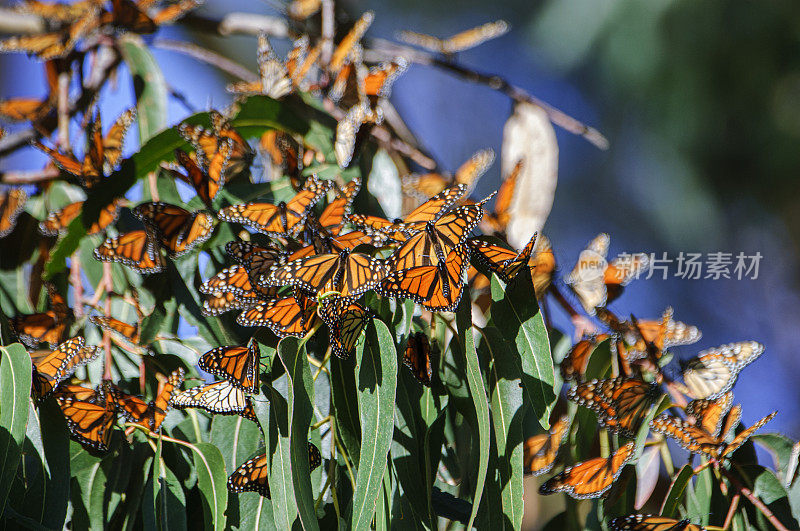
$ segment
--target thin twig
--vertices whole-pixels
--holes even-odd
[[[211,33],[225,36],[234,34],[257,35],[263,33],[276,38],[287,38],[289,34],[289,29],[284,19],[265,15],[249,13],[234,12],[226,15],[220,20],[214,19],[193,13],[189,13],[180,20],[181,25],[206,34]]]
[[[249,82],[255,82],[259,81],[259,77],[244,66],[229,59],[217,53],[191,43],[168,39],[156,39],[153,43],[153,47],[184,54],[211,65],[240,79]]]
[[[25,171],[10,171],[0,173],[0,182],[7,184],[31,184],[49,181],[59,177],[60,171],[55,166],[49,166],[41,170]]]
[[[739,501],[741,498],[740,494],[737,493],[733,498],[730,505],[725,521],[723,525],[723,529],[727,530],[730,526],[733,518],[735,514],[738,507]]]
[[[321,50],[321,64],[326,67],[329,63],[333,52],[333,41],[335,30],[335,10],[333,0],[321,0],[321,35],[322,39]]]
[[[74,300],[77,302],[74,305],[74,313],[76,318],[80,318],[84,315],[83,306],[84,305],[77,301],[82,301],[83,297],[83,287],[81,279],[81,267],[79,255],[76,252],[71,255],[70,266],[70,275],[69,279],[73,289]]]
[[[581,136],[599,148],[605,150],[609,148],[609,141],[596,129],[583,123],[497,75],[487,74],[473,70],[450,60],[445,59],[434,54],[398,44],[382,39],[371,39],[369,43],[371,48],[365,52],[365,58],[369,61],[379,61],[401,56],[410,62],[436,67],[473,82],[483,84],[506,95],[518,103],[525,102],[541,107],[547,114],[552,123],[574,134]]]

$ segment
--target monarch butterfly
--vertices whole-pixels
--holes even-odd
[[[725,393],[733,387],[741,370],[758,358],[764,352],[764,345],[754,341],[743,341],[724,345],[703,351],[693,358],[683,364],[683,378],[691,396],[697,399],[714,399]]]
[[[223,377],[233,385],[246,392],[253,393],[257,392],[261,356],[259,348],[253,337],[245,347],[235,346],[225,346],[212,349],[200,357],[199,364],[200,369],[217,376]]]
[[[202,211],[190,212],[180,207],[162,202],[152,202],[139,205],[131,212],[140,220],[151,227],[170,256],[175,257],[181,256],[209,239],[213,233],[214,227],[214,220],[210,214]]]
[[[296,234],[301,227],[311,209],[331,187],[332,181],[321,181],[313,175],[305,183],[303,189],[288,202],[281,202],[276,205],[269,203],[248,203],[230,206],[220,210],[218,216],[220,220],[245,224],[265,234],[278,237]]]
[[[619,377],[609,379],[599,380],[595,379],[581,384],[569,390],[567,398],[594,411],[597,415],[599,424],[613,433],[618,433],[629,438],[634,438],[639,425],[654,403],[659,399],[662,394],[657,383],[648,383],[634,378]]]
[[[243,326],[267,326],[279,337],[293,336],[302,337],[313,328],[315,323],[316,305],[313,299],[303,295],[297,290],[293,296],[280,298],[258,304],[240,314],[237,318],[237,323]]]
[[[456,34],[446,39],[442,39],[432,36],[411,31],[401,31],[398,36],[400,40],[429,50],[447,55],[466,50],[503,35],[509,31],[509,24],[502,20],[487,23]]]
[[[151,229],[147,228],[143,230],[136,230],[122,234],[116,237],[107,239],[98,247],[94,251],[94,255],[97,260],[111,262],[117,262],[129,267],[140,273],[146,274],[159,272],[163,270],[164,262],[155,240],[155,235],[151,234]]]
[[[264,285],[268,276],[276,266],[282,264],[286,257],[286,253],[275,247],[254,245],[248,242],[235,241],[226,243],[226,251],[234,260],[245,268],[252,282],[258,285]]]
[[[340,297],[328,297],[321,301],[318,308],[318,314],[329,328],[330,345],[333,353],[338,357],[343,359],[347,358],[354,348],[356,343],[368,321],[369,315],[364,307],[348,298]]]
[[[289,133],[277,130],[269,130],[262,135],[259,144],[262,150],[268,154],[271,162],[278,170],[275,177],[286,175],[290,177],[293,187],[297,190],[301,189],[300,177],[300,173],[303,168],[303,163],[301,151],[302,147],[300,143],[293,138]]]
[[[692,425],[681,419],[663,413],[652,420],[650,425],[653,431],[663,434],[675,439],[682,447],[691,453],[700,453],[712,459],[720,460],[730,455],[740,447],[760,428],[775,417],[777,410],[761,419],[735,436],[731,443],[726,443],[725,439],[739,421],[740,413],[735,415],[731,419],[732,411],[720,436],[716,437],[699,427]]]
[[[354,214],[349,217],[349,221],[354,225],[386,234],[397,241],[405,241],[409,235],[424,229],[427,222],[438,220],[456,204],[467,191],[467,187],[463,185],[458,185],[442,191],[415,209],[402,220],[396,220],[392,221],[375,216],[369,216],[358,214]]]
[[[43,221],[39,223],[39,231],[43,234],[49,236],[56,236],[61,232],[67,229],[69,225],[83,210],[84,201],[79,201],[68,205],[57,211],[50,214]],[[87,231],[89,235],[101,232],[118,219],[120,208],[126,200],[119,198],[113,201],[101,210],[97,221],[91,224]]]
[[[268,480],[269,472],[269,464],[266,453],[250,459],[238,467],[229,477],[227,483],[228,491],[232,493],[239,493],[249,491],[254,491],[267,498],[270,498],[270,492]],[[309,463],[309,471],[316,469],[322,462],[320,451],[315,445],[310,442],[308,443]]]
[[[344,297],[355,297],[377,285],[387,273],[387,269],[382,260],[373,258],[361,253],[353,253],[346,249],[337,253],[321,254],[295,260],[274,270],[267,279],[268,283],[274,285],[292,285],[313,293],[333,291]]]
[[[444,260],[451,252],[462,244],[479,221],[482,214],[482,209],[479,203],[458,208],[434,221],[427,222],[419,226],[420,231],[407,239],[388,259],[389,266],[396,271],[407,269],[417,266],[435,265]],[[415,224],[404,223],[404,227],[410,227]]]
[[[524,473],[536,476],[549,472],[553,467],[561,445],[569,434],[569,428],[570,424],[568,415],[564,415],[554,424],[548,432],[530,437],[524,441],[523,467]]]
[[[472,189],[478,180],[494,162],[495,154],[492,149],[485,149],[477,152],[458,168],[451,179],[438,173],[431,173],[415,176],[410,176],[403,179],[403,191],[415,197],[428,198],[455,184],[463,184]]]
[[[211,208],[212,201],[226,181],[227,159],[223,159],[218,166],[206,169],[202,168],[190,155],[179,149],[175,149],[176,164],[169,163],[161,164],[162,168],[175,178],[192,186],[195,190],[198,196],[208,208]]]
[[[17,218],[22,211],[27,198],[27,194],[24,189],[18,188],[14,188],[4,193],[0,194],[0,238],[3,238],[12,232],[16,225]]]
[[[336,236],[340,234],[343,225],[352,211],[352,205],[358,192],[360,191],[362,182],[360,177],[355,177],[342,188],[338,192],[335,199],[327,205],[318,218],[319,224],[331,235]]]
[[[577,342],[568,352],[560,364],[560,369],[563,380],[568,381],[574,379],[581,379],[585,373],[590,355],[600,343],[611,337],[607,334],[596,334],[584,338]]]
[[[178,129],[183,138],[194,147],[199,165],[205,168],[214,179],[216,175],[222,175],[222,169],[225,168],[224,174],[233,177],[243,173],[249,166],[255,154],[244,139],[230,124],[221,113],[212,109],[209,113],[211,121],[211,129],[200,126],[181,124]],[[220,180],[222,186],[226,180]]]
[[[536,243],[537,233],[534,233],[528,243],[522,251],[517,253],[483,239],[479,238],[472,238],[467,241],[472,250],[475,251],[474,255],[490,269],[496,273],[503,281],[507,283],[514,279],[521,270],[529,264],[530,257]]]
[[[90,321],[104,330],[112,331],[120,335],[133,344],[138,344],[139,342],[140,333],[138,325],[132,325],[110,317],[100,316],[91,316]]]
[[[374,19],[374,14],[370,11],[366,11],[356,22],[351,29],[337,46],[334,51],[328,64],[328,69],[331,74],[337,74],[344,65],[354,48],[359,42],[366,32]]]
[[[728,424],[732,427],[738,424],[741,413],[741,409],[731,410],[733,398],[733,393],[729,392],[714,400],[702,399],[690,401],[685,410],[687,417],[687,423],[703,430],[714,437],[718,437],[722,428],[722,424],[727,414],[729,418]]]
[[[144,12],[145,6],[152,3],[143,1],[135,2],[128,0],[112,0],[112,12],[104,14],[103,22],[137,33],[144,34],[154,33],[160,25],[172,22],[199,4],[194,0],[181,0],[162,9],[150,16]]]
[[[63,340],[73,317],[72,310],[68,306],[65,300],[55,289],[52,285],[46,284],[50,309],[42,313],[18,315],[11,320],[11,326],[21,341],[30,347],[35,347],[40,343],[47,343],[54,350]]]
[[[309,49],[309,39],[307,35],[303,35],[293,42],[292,48],[287,54],[284,64],[294,86],[302,90],[308,90],[308,84],[304,81],[312,68],[316,65],[321,54],[323,42],[319,41],[315,47]]]
[[[386,276],[380,285],[380,293],[385,296],[409,298],[431,311],[454,311],[460,300],[463,292],[464,282],[464,275],[469,264],[469,251],[466,245],[459,245],[449,253],[446,259],[434,265],[417,266],[395,271]]]
[[[54,108],[50,99],[26,98],[15,98],[6,100],[0,101],[0,117],[7,120],[36,122],[46,117]]]
[[[103,138],[100,113],[96,111],[94,119],[87,130],[87,141],[88,147],[81,162],[74,155],[61,153],[38,142],[33,142],[34,146],[46,153],[58,167],[78,178],[82,186],[90,188],[97,184],[103,175],[111,171],[117,164],[121,156],[125,134],[137,116],[135,108],[130,108],[121,115]]]
[[[601,457],[588,460],[567,468],[541,485],[539,493],[543,495],[547,495],[559,492],[564,492],[576,499],[596,498],[604,495],[611,487],[621,473],[624,467],[634,455],[635,443],[630,441],[608,458]]]
[[[99,451],[107,451],[109,446],[117,411],[115,402],[104,393],[77,386],[68,386],[67,389],[58,388],[54,394],[58,404],[65,416],[68,428],[73,439],[84,445]]]
[[[334,146],[334,152],[337,163],[343,169],[348,167],[354,154],[359,132],[362,124],[369,122],[376,122],[380,121],[375,113],[372,109],[367,101],[361,101],[350,108],[342,119],[339,120],[337,124]]]
[[[594,315],[597,307],[606,305],[616,299],[622,292],[623,287],[650,267],[648,255],[642,253],[623,255],[608,263],[606,259],[610,242],[609,234],[601,233],[590,242],[586,249],[582,252],[572,272],[565,278],[565,282],[573,289],[587,313]]]
[[[0,41],[0,51],[23,52],[33,55],[44,61],[62,57],[70,53],[75,47],[80,39],[99,26],[100,22],[99,17],[100,13],[99,8],[95,7],[82,12],[77,18],[58,24],[60,28],[56,31],[40,34],[16,36]]]
[[[86,347],[84,337],[74,337],[61,344],[52,352],[31,352],[31,356],[33,368],[32,389],[35,397],[41,399],[49,395],[59,384],[73,373],[75,369],[88,363],[95,359],[98,354],[97,348],[93,346]]]
[[[627,516],[614,518],[609,523],[611,531],[705,531],[705,527],[699,525],[691,524],[688,519],[678,520],[661,516],[637,514]]]
[[[237,94],[263,94],[274,99],[278,99],[292,91],[292,81],[289,77],[289,73],[283,62],[279,60],[272,47],[265,33],[261,33],[258,37],[258,62],[260,78],[257,82],[241,82],[230,84],[226,87],[227,91]]]
[[[511,218],[510,209],[516,187],[516,182],[524,164],[524,160],[520,159],[511,171],[502,182],[497,194],[493,211],[484,213],[483,223],[486,227],[485,232],[493,232],[496,234],[504,234],[506,231]]]
[[[230,292],[215,292],[205,299],[202,306],[201,313],[206,316],[216,316],[232,310],[239,310],[251,308],[263,302],[263,298],[254,292],[248,292],[239,294]]]
[[[271,287],[265,288],[257,284],[252,283],[249,273],[245,267],[238,265],[224,269],[202,284],[198,289],[200,293],[212,295],[226,293],[231,293],[238,297],[242,297],[252,293],[255,296],[261,299],[273,299],[277,294],[277,290]]]
[[[22,12],[31,13],[54,22],[69,22],[75,20],[88,11],[95,9],[103,3],[98,0],[81,0],[71,4],[63,3],[59,2],[55,3],[46,3],[35,0],[26,0],[17,6],[17,9]]]
[[[430,387],[433,376],[433,369],[431,357],[431,349],[428,336],[421,332],[417,332],[409,335],[406,347],[403,356],[403,362],[405,366],[409,368],[416,379],[424,386]]]
[[[252,403],[246,394],[227,380],[221,380],[206,385],[195,387],[180,393],[172,398],[172,406],[177,409],[194,408],[199,408],[213,414],[221,414],[226,415],[239,414],[255,420],[255,416],[252,407]]]
[[[166,417],[167,412],[173,399],[180,391],[180,387],[184,379],[185,373],[184,369],[178,368],[169,375],[163,387],[154,400],[147,403],[141,398],[124,393],[114,386],[112,395],[120,410],[128,421],[142,426],[153,432],[157,432]]]

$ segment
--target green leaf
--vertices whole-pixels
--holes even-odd
[[[471,529],[479,508],[486,478],[490,453],[490,427],[488,401],[486,392],[474,343],[470,301],[463,298],[457,310],[456,318],[460,351],[455,355],[466,357],[466,373],[469,390],[475,409],[479,443],[478,454],[478,468],[475,483],[475,492],[473,496],[472,509],[467,528]],[[549,360],[549,347],[547,354]]]
[[[423,394],[422,387],[407,370],[401,367],[399,370],[396,401],[397,407],[394,418],[395,427],[391,450],[391,456],[394,469],[404,493],[403,499],[414,514],[414,518],[428,529],[433,529],[431,511],[429,500],[430,481],[426,480],[427,476],[424,472],[424,450],[421,444],[425,439],[425,429],[419,410],[419,402]]]
[[[23,445],[25,439],[29,408],[32,370],[30,356],[22,345],[18,343],[4,347],[0,347],[0,501],[0,513],[1,515],[19,464]]]
[[[498,278],[493,273],[491,285],[492,303],[490,320],[506,338],[513,338],[523,375],[522,382],[527,397],[543,428],[548,429],[551,410],[557,396],[553,393],[554,375],[553,361],[551,355],[548,335],[540,309],[537,303],[529,268],[523,268],[508,288],[503,286]]]
[[[388,328],[381,320],[373,319],[367,327],[365,342],[357,347],[356,354],[357,371],[356,378],[360,422],[363,432],[370,435],[362,438],[351,522],[354,529],[363,529],[369,527],[374,514],[378,497],[381,492],[381,484],[387,468],[387,457],[392,441],[398,366],[395,346]]]
[[[224,458],[226,470],[233,471],[258,450],[261,445],[261,435],[257,424],[239,415],[215,415],[212,420],[210,442],[217,446]]]
[[[794,441],[784,435],[776,433],[765,433],[761,434],[756,434],[751,437],[751,441],[761,445],[767,449],[773,457],[779,476],[783,478],[783,483],[786,487],[790,482],[794,473],[794,469],[787,475],[787,471],[792,461],[793,451],[796,444]]]
[[[330,359],[331,381],[331,389],[333,410],[335,414],[337,435],[342,442],[354,466],[358,467],[361,437],[361,426],[359,414],[355,375],[351,365],[347,360],[342,360],[334,356]]]
[[[309,368],[305,346],[300,346],[297,338],[287,337],[278,344],[278,355],[284,366],[288,380],[288,411],[291,466],[289,480],[297,506],[300,519],[304,529],[319,529],[314,509],[314,498],[311,486],[308,448],[308,433],[313,413],[314,387]]]
[[[760,499],[787,529],[799,529],[798,522],[793,515],[786,490],[772,471],[757,465],[747,465],[739,468],[738,471],[751,480],[753,485],[753,494]],[[758,514],[759,519],[763,519],[763,528],[772,527],[759,511]]]
[[[239,502],[240,524],[240,530],[254,531],[271,530],[275,528],[272,504],[270,500],[257,493],[251,492],[238,494]]]
[[[694,474],[692,466],[687,464],[680,470],[671,483],[668,493],[661,508],[660,515],[667,517],[673,517],[676,513],[679,506],[683,498],[683,494],[689,481]]]
[[[45,265],[44,276],[44,280],[49,280],[57,273],[66,270],[66,258],[70,257],[78,248],[83,237],[86,237],[86,229],[83,223],[83,215],[79,214],[76,218],[72,220],[68,226],[67,233],[59,239],[57,243],[51,252],[50,257]]]
[[[143,144],[166,126],[168,96],[167,85],[160,67],[141,37],[133,33],[125,33],[119,40],[120,50],[132,76],[137,103],[137,119],[139,126],[140,142]]]
[[[198,443],[189,446],[193,452],[194,464],[198,479],[198,486],[203,499],[203,507],[206,518],[206,526],[218,529],[224,529],[226,520],[225,511],[228,493],[226,486],[227,478],[223,458],[218,448],[211,443]]]
[[[164,467],[162,476],[159,480],[161,484],[158,502],[158,516],[162,529],[175,530],[187,529],[186,509],[187,510],[185,495],[183,489],[179,480],[173,472],[168,468]]]
[[[297,515],[297,505],[295,500],[291,468],[291,446],[289,426],[289,406],[285,398],[273,388],[270,397],[269,417],[268,426],[269,440],[268,444],[270,461],[270,491],[273,508],[273,514],[275,525],[278,529],[291,529]]]
[[[520,367],[499,330],[492,326],[487,326],[483,331],[483,335],[479,350],[482,359],[488,359],[491,370],[491,405],[500,485],[502,485],[501,500],[503,513],[514,528],[518,529],[522,526],[523,503],[523,438],[522,429],[524,403]]]

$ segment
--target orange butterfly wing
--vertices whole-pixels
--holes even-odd
[[[604,380],[591,380],[571,389],[567,395],[568,399],[592,410],[597,414],[599,424],[614,433],[619,433],[629,438],[634,438],[641,422],[655,402],[662,396],[658,384],[645,382],[632,378],[618,377]]]
[[[16,225],[16,220],[22,211],[27,198],[27,193],[22,188],[14,188],[0,195],[0,239],[11,233]]]
[[[101,261],[118,262],[131,268],[141,273],[153,273],[160,272],[164,265],[163,260],[157,248],[146,230],[135,230],[106,240],[94,251],[95,258]]]
[[[212,374],[223,377],[235,386],[247,392],[253,393],[257,392],[259,375],[260,353],[257,343],[252,338],[247,346],[224,346],[213,349],[205,353],[199,360],[199,367],[203,370]]]
[[[553,467],[561,445],[569,433],[569,417],[565,415],[560,418],[551,428],[549,432],[530,437],[524,441],[523,456],[523,469],[526,474],[531,474],[537,476],[549,472]]]
[[[621,473],[624,467],[634,455],[635,443],[629,442],[618,450],[609,458],[597,458],[584,461],[566,469],[541,485],[539,493],[543,495],[548,495],[557,492],[564,492],[576,499],[586,499],[600,497],[608,491]]]

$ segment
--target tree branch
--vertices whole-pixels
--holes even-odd
[[[522,89],[512,84],[505,79],[497,75],[482,73],[468,68],[453,61],[447,60],[430,53],[404,46],[382,39],[370,39],[371,48],[365,51],[365,58],[369,61],[379,61],[386,60],[401,56],[411,62],[435,67],[451,73],[469,81],[485,85],[492,89],[502,93],[519,103],[526,102],[540,107],[544,109],[552,123],[574,134],[581,136],[599,148],[604,150],[609,148],[609,142],[598,130],[581,122]]]

